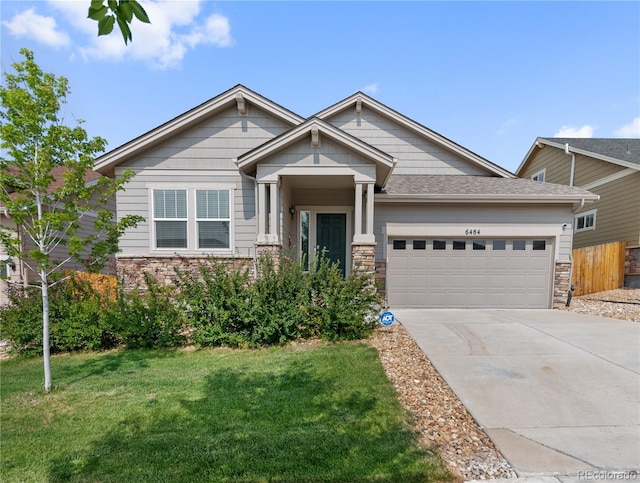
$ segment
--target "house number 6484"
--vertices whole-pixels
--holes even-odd
[[[466,235],[480,235],[480,229],[466,229],[465,234]]]

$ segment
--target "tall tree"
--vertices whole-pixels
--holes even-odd
[[[125,44],[132,40],[132,34],[129,25],[133,20],[134,17],[144,23],[150,23],[149,17],[143,7],[135,0],[91,0],[91,4],[88,12],[88,18],[98,21],[98,36],[110,34],[113,31],[114,25],[118,25],[124,40]]]
[[[52,384],[49,351],[49,288],[60,281],[51,275],[73,259],[81,261],[90,271],[101,268],[109,256],[118,251],[117,243],[124,230],[137,224],[142,218],[129,216],[116,221],[114,213],[107,208],[108,201],[131,178],[132,172],[117,180],[97,175],[92,170],[95,156],[104,150],[107,141],[99,137],[89,138],[80,121],[74,127],[66,126],[62,110],[69,92],[67,79],[43,72],[35,62],[33,52],[22,48],[23,61],[12,65],[14,73],[3,72],[6,85],[0,87],[1,110],[0,141],[2,152],[0,159],[0,206],[4,207],[16,226],[0,226],[0,242],[9,256],[22,259],[23,263],[36,274],[43,304],[42,320],[43,324],[44,390],[49,392]],[[88,219],[93,219],[93,234],[85,237],[80,236],[79,228]],[[89,177],[98,178],[87,184]]]

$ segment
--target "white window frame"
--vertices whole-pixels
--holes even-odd
[[[545,182],[546,174],[546,168],[535,173],[531,176],[531,180],[541,182]]]
[[[235,215],[234,199],[236,183],[202,183],[186,182],[178,184],[161,182],[159,183],[150,183],[146,185],[148,192],[150,218],[152,221],[149,228],[149,244],[152,253],[178,252],[183,253],[208,253],[214,255],[233,255],[235,251]],[[196,210],[196,191],[203,190],[229,190],[229,219],[224,221],[229,221],[229,248],[198,248],[198,222]],[[184,219],[156,219],[154,208],[154,190],[185,190],[187,194],[187,248],[158,248],[156,237],[156,221],[184,221]],[[218,221],[210,219],[204,219],[200,221]]]
[[[190,243],[189,214],[190,209],[189,204],[189,194],[187,189],[182,187],[156,187],[151,190],[150,195],[151,202],[150,207],[152,222],[152,242],[153,250],[158,251],[185,251],[189,250]],[[156,218],[155,213],[155,199],[154,192],[159,190],[170,191],[185,191],[186,213],[186,218]],[[186,223],[186,247],[182,247],[178,248],[174,247],[157,247],[157,237],[156,222],[158,221],[178,221]]]
[[[194,242],[196,245],[196,250],[200,251],[223,252],[229,252],[232,248],[232,198],[233,190],[226,188],[221,189],[217,188],[196,188],[193,190],[195,227],[195,233]],[[197,213],[197,191],[226,191],[228,194],[228,207],[229,213],[227,218],[198,218]],[[229,222],[229,246],[220,248],[201,248],[199,245],[200,238],[199,234],[200,222],[217,222],[216,221]]]
[[[593,209],[595,210],[591,210],[574,215],[574,232],[577,233],[581,232],[594,230],[596,229],[596,225],[597,209]],[[586,225],[586,221],[589,216],[593,216],[593,221],[591,225],[587,227],[588,226],[583,226],[583,228],[578,228],[578,220],[583,217],[584,221],[584,225]]]

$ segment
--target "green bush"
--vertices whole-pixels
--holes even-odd
[[[73,277],[53,285],[49,290],[49,309],[50,349],[52,353],[85,350],[95,350],[112,348],[119,344],[119,338],[114,328],[105,317],[105,304],[109,303],[86,282],[78,282]],[[40,288],[35,287],[12,287],[9,294],[10,304],[0,309],[0,339],[9,341],[14,351],[26,355],[37,355],[42,353],[42,301]]]
[[[175,301],[175,288],[170,286],[160,286],[152,276],[145,272],[145,289],[142,294],[138,289],[127,292],[120,288],[115,302],[111,304],[106,313],[110,325],[114,327],[122,341],[128,348],[163,348],[181,346],[185,341],[184,319]]]
[[[337,265],[326,259],[310,264],[318,268],[307,273],[303,264],[283,257],[276,268],[272,259],[265,257],[259,260],[257,280],[251,282],[248,269],[228,269],[224,263],[211,259],[200,267],[198,273],[177,271],[179,300],[189,323],[193,328],[192,341],[200,346],[235,346],[252,347],[283,344],[301,338],[318,337],[329,340],[356,339],[368,336],[375,325],[375,316],[380,302],[373,288],[370,277],[354,275],[345,278]]]

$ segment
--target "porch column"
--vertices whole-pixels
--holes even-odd
[[[266,222],[267,218],[267,208],[266,187],[265,183],[259,181],[258,186],[258,211],[257,215],[258,219],[258,237],[257,242],[263,243],[267,242]]]
[[[367,197],[366,220],[366,235],[369,240],[374,241],[373,227],[374,221],[374,183],[368,183],[366,193]]]
[[[362,207],[362,183],[355,183],[355,202],[354,225],[354,239],[359,238],[362,233],[362,214],[363,216]]]
[[[271,221],[270,219],[269,241],[272,243],[279,243],[279,235],[280,215],[278,207],[279,203],[278,182],[274,182],[270,184],[270,209]]]

